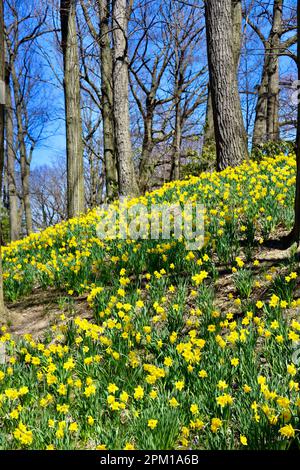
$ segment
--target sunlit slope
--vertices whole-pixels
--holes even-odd
[[[100,216],[98,210],[94,210],[78,219],[70,220],[11,244],[3,249],[4,263],[5,292],[8,299],[13,299],[31,290],[34,285],[49,286],[53,285],[61,289],[71,289],[80,292],[89,288],[91,283],[100,280],[102,275],[111,282],[118,276],[120,267],[126,267],[128,272],[136,273],[153,268],[165,267],[172,260],[179,269],[183,269],[185,245],[183,241],[176,241],[163,247],[162,241],[136,240],[99,240],[96,229]],[[280,155],[276,158],[267,158],[260,163],[251,162],[234,169],[228,169],[220,173],[204,173],[198,178],[194,177],[188,180],[173,182],[165,185],[160,189],[139,198],[129,200],[129,206],[143,204],[149,208],[152,204],[196,204],[203,203],[206,211],[205,223],[207,250],[214,249],[222,262],[233,260],[240,250],[239,243],[240,238],[248,239],[250,246],[254,236],[266,237],[275,226],[290,226],[292,217],[292,202],[295,178],[295,157]],[[158,256],[165,251],[165,256]]]
[[[55,287],[74,302],[78,293],[86,293],[92,320],[62,315],[40,341],[28,335],[15,339],[4,326],[0,334],[0,449],[285,449],[299,446],[299,379],[300,340],[298,262],[291,252],[282,260],[265,261],[262,241],[272,233],[276,236],[292,224],[295,175],[295,158],[281,155],[259,163],[244,163],[241,167],[169,184],[137,200],[129,200],[129,207],[141,202],[150,209],[153,204],[203,204],[205,213],[205,246],[200,250],[187,250],[185,240],[136,240],[100,239],[96,228],[100,218],[113,213],[112,208],[102,208],[103,214],[93,211],[79,219],[66,222],[4,248],[4,271],[6,297],[13,299],[31,291],[35,287]]]

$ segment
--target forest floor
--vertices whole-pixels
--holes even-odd
[[[31,334],[34,339],[42,339],[45,333],[54,325],[58,325],[75,317],[85,318],[89,320],[93,319],[93,311],[87,302],[87,296],[72,297],[66,296],[64,292],[56,289],[50,288],[46,290],[41,288],[36,288],[31,294],[15,302],[7,303],[9,323],[9,329],[12,334],[16,336],[21,336],[25,334]],[[216,283],[216,289],[215,306],[221,311],[235,313],[238,309],[235,303],[235,298],[236,292],[231,269],[223,265],[217,265],[219,277]],[[258,248],[256,258],[260,263],[258,271],[276,269],[278,274],[284,273],[285,265],[289,261],[291,254],[291,249],[286,250],[270,249],[263,246]],[[268,296],[270,283],[265,278],[260,277],[260,286],[253,289],[252,296],[252,300],[256,301],[260,300],[264,301]],[[297,287],[296,298],[300,297],[300,285]],[[300,248],[297,252],[300,258]]]
[[[137,237],[130,230],[125,239],[114,238],[109,229],[105,239],[99,238],[99,224],[109,221],[115,228],[115,208],[110,212],[93,210],[79,218],[69,220],[3,248],[3,277],[10,324],[1,326],[2,360],[0,367],[0,448],[5,449],[141,449],[145,450],[196,449],[289,449],[292,445],[300,448],[300,346],[300,281],[299,252],[294,245],[288,250],[279,249],[280,239],[292,228],[294,217],[295,157],[282,154],[274,158],[267,157],[260,162],[246,162],[239,167],[171,183],[148,195],[129,202],[125,209],[116,205],[121,227],[125,210],[141,203],[147,208],[163,204],[169,211],[178,200],[184,206],[184,220],[193,230],[195,225],[185,207],[204,205],[204,246],[198,250],[191,250],[189,229],[180,240],[174,231],[167,240]],[[149,222],[155,221],[151,212]]]
[[[34,292],[18,301],[7,304],[9,323],[9,329],[12,334],[18,336],[26,334],[31,334],[34,339],[40,338],[54,325],[62,323],[61,317],[62,315],[68,320],[76,316],[89,319],[93,318],[92,309],[87,305],[86,296],[82,297],[66,298],[62,292],[50,288],[46,291],[38,287]]]

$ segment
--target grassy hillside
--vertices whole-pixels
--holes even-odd
[[[130,207],[138,202],[148,207],[152,204],[203,203],[205,208],[205,245],[201,250],[188,251],[184,240],[100,240],[97,235],[97,225],[107,210],[93,211],[79,219],[74,219],[4,247],[4,274],[6,299],[12,301],[29,294],[37,287],[58,289],[74,299],[85,294],[94,315],[94,322],[81,318],[60,318],[40,341],[27,336],[15,340],[3,326],[1,340],[6,346],[6,362],[0,365],[0,448],[9,448],[169,449],[180,448],[213,449],[276,449],[299,445],[299,374],[297,362],[300,325],[297,306],[298,264],[294,253],[280,260],[274,259],[262,248],[264,239],[288,229],[292,224],[295,175],[295,157],[280,155],[276,159],[268,158],[258,164],[253,162],[219,173],[207,173],[198,178],[168,184],[152,193],[128,202]]]

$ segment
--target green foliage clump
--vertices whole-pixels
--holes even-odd
[[[186,154],[186,163],[182,166],[181,173],[183,178],[191,176],[199,176],[202,172],[211,171],[215,170],[216,164],[216,150],[215,143],[212,141],[204,147],[203,146],[202,154],[200,154],[195,150],[188,150]]]
[[[278,141],[271,141],[262,143],[256,146],[252,150],[251,155],[251,159],[259,162],[266,157],[274,156],[281,154],[287,155],[295,150],[295,141],[290,141],[280,140]]]

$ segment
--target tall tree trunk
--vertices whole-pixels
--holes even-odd
[[[175,114],[175,130],[173,144],[173,153],[174,151],[171,172],[171,180],[178,180],[180,177],[180,167],[181,145],[182,139],[181,116],[181,111],[180,98],[176,101]]]
[[[102,201],[103,188],[105,187],[104,182],[104,178],[101,171],[99,155],[101,151],[100,147],[98,152],[92,150],[92,142],[91,145],[87,145],[87,157],[89,169],[89,176],[87,198],[87,206],[90,208],[94,208],[100,205]],[[89,135],[91,128],[91,122],[87,126]]]
[[[258,95],[256,107],[256,112],[253,132],[252,147],[253,149],[263,143],[267,140],[267,107],[268,97],[268,82],[267,65],[268,57],[266,54],[265,57],[261,82],[258,89]]]
[[[298,118],[297,125],[296,148],[296,160],[297,164],[296,179],[296,190],[294,208],[294,212],[295,216],[294,221],[294,226],[291,232],[288,236],[285,241],[287,247],[291,244],[296,241],[299,246],[300,238],[300,102],[299,98],[300,94],[298,92]],[[297,40],[297,56],[298,78],[298,91],[300,92],[300,34],[300,0],[297,0],[297,29],[298,33]]]
[[[126,0],[113,0],[113,26],[114,58],[113,77],[114,85],[114,111],[117,151],[118,152],[119,188],[120,194],[126,196],[139,194],[139,190],[134,168],[131,141],[130,130],[129,103],[129,92],[128,87],[129,83],[128,72],[128,39],[127,35],[128,17],[128,9]]]
[[[64,84],[65,106],[66,130],[67,166],[67,193],[68,217],[71,218],[77,216],[84,211],[84,184],[83,161],[82,128],[80,100],[80,77],[78,47],[76,24],[76,0],[61,0],[60,6],[62,45],[64,68]]]
[[[153,124],[155,104],[155,98],[151,92],[146,98],[146,106],[145,113],[143,117],[144,126],[144,130],[142,148],[140,163],[139,168],[139,184],[141,192],[144,193],[148,189],[149,181],[151,178],[153,170],[151,163],[151,157],[153,150],[154,146],[153,135]]]
[[[31,233],[33,229],[32,224],[32,215],[30,197],[30,161],[28,157],[27,152],[24,135],[25,135],[23,124],[22,115],[22,109],[20,85],[18,79],[14,65],[13,63],[11,69],[13,86],[15,101],[15,110],[17,122],[17,131],[19,148],[20,154],[21,170],[22,190],[22,194],[24,205],[26,228],[27,236]]]
[[[280,139],[279,120],[279,94],[280,90],[279,81],[279,62],[280,42],[282,31],[282,20],[283,0],[274,0],[272,27],[268,39],[264,41],[265,56],[260,86],[259,85],[253,136],[252,149],[263,143],[269,141],[276,141]]]
[[[114,199],[118,193],[118,184],[117,161],[115,138],[113,107],[113,57],[110,37],[111,25],[111,18],[112,10],[111,0],[99,0],[100,32],[101,77],[102,105],[104,156],[105,164],[106,188],[106,195],[109,200]]]
[[[242,41],[242,7],[241,0],[231,0],[231,8],[232,26],[233,43],[232,41],[233,52],[233,56],[235,67],[236,73],[237,75],[240,60]]]
[[[205,125],[204,132],[203,149],[208,149],[211,145],[215,146],[215,143],[214,136],[215,138],[214,131],[213,110],[211,93],[209,83],[208,86],[208,90],[207,101],[206,112]]]
[[[222,170],[228,166],[235,166],[241,163],[248,155],[246,134],[245,132],[238,88],[235,63],[234,61],[233,46],[232,20],[231,13],[231,0],[206,0],[205,4],[206,10],[206,25],[209,69],[213,108],[215,134],[217,153],[217,167],[218,171]]]
[[[180,52],[176,50],[176,60],[177,62],[176,67],[175,88],[174,92],[175,104],[175,124],[173,144],[173,155],[171,169],[171,180],[178,180],[180,177],[180,159],[181,153],[182,131],[182,112],[181,107],[182,89],[184,82],[184,76],[183,63],[184,57],[180,56]]]
[[[95,158],[92,152],[90,150],[87,157],[88,159],[89,168],[90,188],[90,192],[88,204],[88,207],[92,208],[96,207],[98,202],[97,199],[98,194],[97,191],[97,183],[98,181],[97,168],[95,164]]]
[[[4,27],[4,21],[3,0],[0,0],[0,199],[1,201],[2,187],[2,179],[4,163],[4,137],[5,115],[5,52],[4,48],[5,44]],[[6,319],[6,311],[4,303],[3,287],[2,264],[2,255],[1,251],[2,239],[2,225],[0,220],[0,322],[4,322]]]
[[[231,0],[232,33],[232,39],[233,57],[235,66],[236,74],[238,73],[238,69],[239,65],[241,50],[242,38],[242,7],[241,0]],[[206,121],[204,133],[203,148],[209,151],[213,150],[215,147],[215,142],[214,125],[213,112],[211,92],[210,86],[208,84],[208,92],[206,114]]]
[[[10,240],[14,241],[18,239],[20,234],[18,216],[18,200],[16,183],[15,166],[14,138],[13,133],[13,111],[10,84],[10,72],[7,66],[6,75],[6,143],[7,165],[8,193],[9,209],[10,231]]]
[[[268,93],[267,116],[267,139],[270,141],[274,141],[279,140],[279,93],[280,89],[279,84],[279,63],[280,41],[282,30],[282,20],[283,0],[274,0],[273,23],[270,40],[270,45],[268,67]]]

